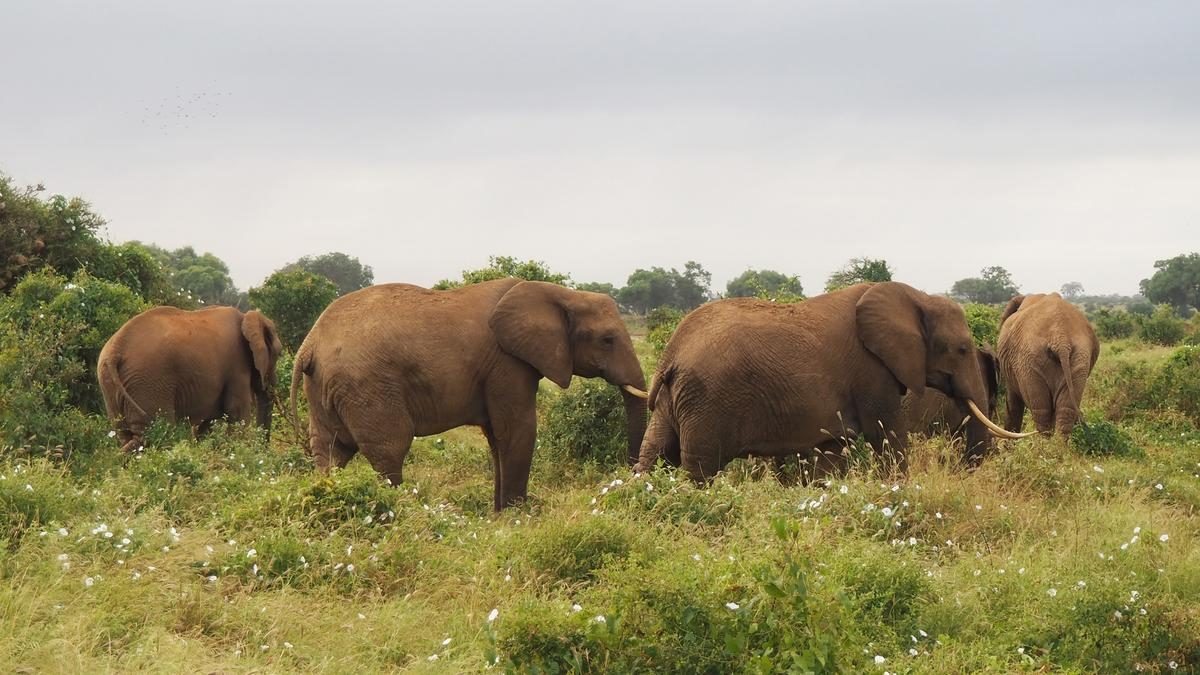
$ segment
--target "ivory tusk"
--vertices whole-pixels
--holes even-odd
[[[979,410],[975,403],[968,398],[967,404],[973,415],[995,436],[1008,439],[1019,439],[1031,436],[1037,434],[1038,432],[1017,433],[1009,431],[998,426]]]
[[[644,399],[648,399],[648,393],[631,385],[625,384],[627,385],[621,385],[621,389],[630,394],[637,397]]]

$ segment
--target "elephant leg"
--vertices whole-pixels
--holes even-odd
[[[364,407],[346,406],[346,410],[340,410],[340,415],[349,433],[350,439],[377,472],[392,485],[399,485],[403,478],[403,465],[414,438],[415,427],[405,412],[390,407],[386,409],[379,406],[368,406]],[[337,462],[344,453],[335,446],[332,459]]]
[[[1025,412],[1025,402],[1020,393],[1016,388],[1010,388],[1007,393],[1006,406],[1006,414],[1005,429],[1012,432],[1020,432],[1023,423],[1023,419]]]
[[[1023,392],[1037,431],[1040,433],[1049,435],[1053,432],[1055,415],[1054,395],[1053,391],[1048,384],[1038,382],[1035,386],[1027,387]]]
[[[330,434],[323,428],[318,428],[310,428],[309,447],[316,467],[324,474],[328,474],[332,468],[343,469],[358,451],[357,447],[348,438],[344,438],[335,432]]]
[[[882,404],[868,404],[867,408],[859,410],[859,419],[862,423],[862,436],[871,446],[878,457],[882,458],[886,465],[902,474],[907,472],[907,434],[897,430],[903,430],[899,420],[899,408],[886,410]]]
[[[507,415],[492,419],[486,431],[493,454],[495,479],[494,496],[494,509],[498,511],[522,501],[527,497],[528,482],[536,436],[536,414],[532,405],[527,413],[519,415]]]
[[[1065,437],[1069,437],[1079,417],[1078,403],[1073,400],[1066,387],[1062,387],[1057,393],[1054,404],[1054,426],[1058,433]]]
[[[393,486],[399,486],[403,481],[403,467],[404,461],[413,441],[413,435],[409,434],[395,437],[384,443],[365,443],[361,445],[361,452],[375,470]]]
[[[681,463],[679,438],[674,426],[674,422],[666,408],[659,407],[653,414],[643,441],[640,457],[662,457],[670,466],[679,467]],[[653,465],[641,467],[647,471],[653,469]]]

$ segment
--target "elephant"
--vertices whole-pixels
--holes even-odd
[[[962,308],[946,298],[930,296],[900,282],[855,285],[790,305],[745,298],[714,300],[684,317],[665,349],[648,392],[651,420],[634,470],[647,471],[662,457],[684,469],[695,482],[706,482],[734,457],[790,455],[800,451],[813,459],[818,474],[846,470],[843,438],[862,437],[879,455],[891,455],[900,471],[906,470],[906,439],[901,424],[901,400],[906,391],[920,397],[931,386],[970,409],[980,424],[969,427],[967,460],[977,462],[984,428],[996,435],[1016,438],[987,419],[977,408],[987,395]]]
[[[997,348],[1002,378],[1007,388],[1006,429],[1020,431],[1026,406],[1030,409],[1038,432],[1046,434],[1059,433],[1067,437],[1080,417],[1080,406],[1087,379],[1099,356],[1099,341],[1086,316],[1057,293],[1018,295],[1012,298],[1003,312]]]
[[[233,307],[213,307],[190,311],[162,305],[145,311],[128,320],[105,344],[98,359],[97,374],[108,417],[113,421],[125,452],[142,446],[144,431],[157,414],[173,421],[188,420],[196,432],[203,433],[222,415],[232,421],[249,421],[253,413],[257,424],[270,432],[272,399],[276,378],[276,365],[282,346],[273,322],[256,309],[245,313]]]
[[[481,426],[490,447],[494,476],[493,506],[496,512],[525,499],[536,436],[536,392],[543,377],[566,389],[574,375],[603,378],[623,390],[630,463],[634,462],[646,427],[645,378],[627,329],[611,296],[569,289],[556,284],[507,278],[442,291],[399,283],[376,285],[342,296],[325,309],[300,347],[295,363],[290,403],[295,420],[297,386],[302,382],[309,404],[309,450],[321,472],[345,466],[358,450],[392,485],[401,483],[404,461],[414,437],[435,434],[463,425]]]
[[[941,433],[947,433],[959,438],[973,422],[968,421],[969,412],[964,410],[952,399],[935,389],[929,387],[923,395],[906,394],[901,403],[902,427],[910,433],[931,436]],[[979,368],[984,380],[987,406],[983,408],[988,418],[994,418],[997,409],[998,389],[998,365],[994,353],[989,348],[977,348],[975,353]],[[986,454],[990,447],[990,443],[974,449],[973,456]],[[978,443],[980,434],[973,434]]]

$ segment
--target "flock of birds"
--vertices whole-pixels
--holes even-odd
[[[193,93],[184,93],[178,85],[174,93],[155,102],[141,101],[141,124],[152,127],[165,134],[173,131],[190,129],[193,124],[217,118],[223,105],[233,94],[228,91],[201,91]]]

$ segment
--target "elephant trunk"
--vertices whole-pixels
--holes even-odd
[[[606,373],[606,380],[619,387],[624,403],[626,418],[627,446],[627,460],[631,466],[637,463],[642,442],[647,426],[648,411],[645,376],[631,342],[626,350],[618,352],[624,356],[615,363],[616,367]]]
[[[268,440],[270,439],[272,423],[272,403],[273,397],[270,392],[261,392],[256,397],[257,412],[256,419],[258,426],[264,429]]]
[[[647,404],[645,399],[622,389],[622,396],[624,400],[626,419],[627,441],[627,456],[630,466],[636,465],[639,459],[639,454],[647,424]]]

